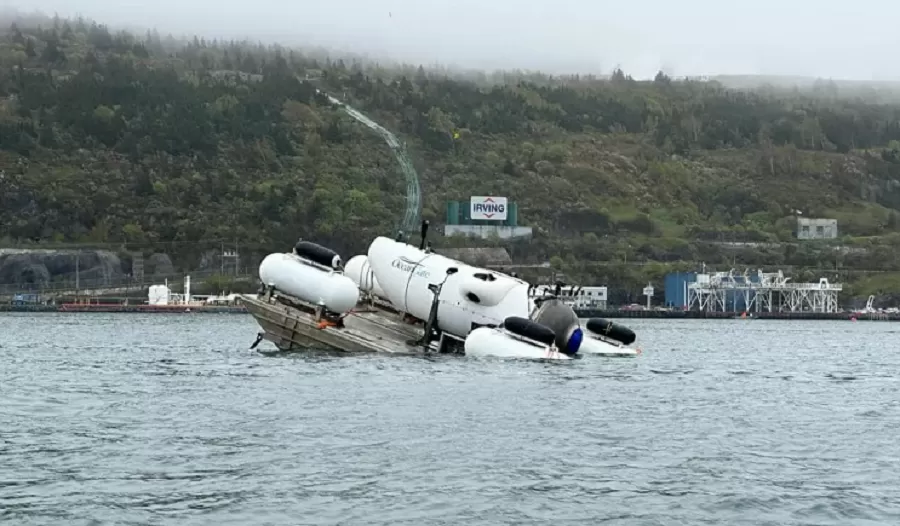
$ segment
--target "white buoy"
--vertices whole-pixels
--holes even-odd
[[[293,254],[273,253],[265,258],[259,268],[259,276],[263,283],[285,293],[312,304],[325,306],[329,311],[337,313],[346,313],[355,307],[359,299],[359,290],[352,280],[338,271],[329,269]]]
[[[387,297],[377,280],[370,266],[366,255],[357,255],[348,260],[344,267],[344,274],[355,282],[360,291],[376,296],[383,299],[387,299]]]

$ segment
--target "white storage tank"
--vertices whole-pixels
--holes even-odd
[[[148,305],[169,305],[171,290],[165,285],[153,285],[149,287],[148,300]]]

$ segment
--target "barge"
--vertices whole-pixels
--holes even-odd
[[[572,307],[552,296],[536,298],[529,295],[530,284],[516,277],[474,266],[439,255],[424,247],[427,223],[423,224],[421,246],[417,247],[394,238],[378,237],[372,242],[366,255],[357,255],[344,265],[340,255],[325,247],[301,239],[289,253],[272,253],[260,263],[259,273],[263,288],[257,297],[243,296],[241,302],[262,328],[250,349],[266,339],[280,350],[315,349],[366,352],[407,353],[432,352],[510,358],[572,360],[587,354],[631,357],[638,353],[626,347],[636,338],[632,331],[608,321],[583,327]]]
[[[361,303],[338,321],[327,319],[318,307],[291,296],[271,291],[256,298],[249,296],[242,297],[243,305],[259,324],[262,330],[251,348],[255,348],[263,339],[269,341],[282,351],[311,349],[369,352],[406,353],[421,351],[421,346],[417,349],[414,343],[421,340],[424,332],[420,327],[401,321],[399,314],[372,304]]]

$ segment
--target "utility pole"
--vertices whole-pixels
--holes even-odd
[[[75,274],[75,282],[76,296],[80,289],[80,252],[76,251]]]

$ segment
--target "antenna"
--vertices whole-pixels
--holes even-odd
[[[421,224],[421,237],[419,249],[424,250],[426,242],[427,237],[427,233],[429,226],[429,220],[423,220]]]

